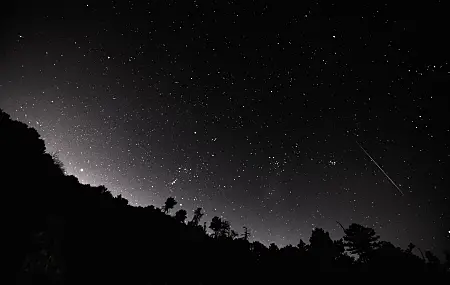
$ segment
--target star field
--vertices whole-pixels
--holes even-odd
[[[209,222],[214,215],[224,216],[238,232],[247,225],[254,239],[264,243],[297,244],[300,238],[307,241],[313,227],[321,227],[337,238],[343,234],[336,221],[345,225],[354,222],[373,227],[382,238],[404,247],[411,241],[423,248],[438,251],[448,247],[450,238],[449,186],[450,134],[448,103],[450,68],[444,27],[448,26],[442,1],[432,1],[424,7],[386,3],[368,4],[335,4],[325,1],[303,1],[295,7],[270,1],[78,1],[70,3],[40,3],[11,6],[3,19],[0,71],[0,106],[13,117],[37,129],[45,140],[48,151],[58,152],[68,174],[75,175],[81,182],[96,185],[103,184],[116,195],[121,194],[133,205],[162,205],[167,197],[173,196],[190,217],[197,206],[206,210],[203,220]],[[357,144],[366,150],[402,191],[403,196]]]

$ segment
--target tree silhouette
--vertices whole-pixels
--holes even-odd
[[[407,249],[404,251],[406,252],[410,254],[411,254],[413,250],[416,246],[412,243],[409,243]]]
[[[301,252],[306,252],[307,250],[307,246],[305,242],[301,239],[300,238],[299,244],[298,242],[297,247],[300,251]]]
[[[212,235],[216,238],[223,237],[230,237],[231,233],[230,231],[231,229],[230,223],[228,221],[224,220],[223,220],[219,217],[216,216],[212,218],[210,225],[210,229],[213,230],[214,234]]]
[[[338,239],[340,240],[334,240],[333,243],[333,253],[335,258],[340,258],[338,257],[346,256],[345,253],[345,247],[343,239]]]
[[[222,225],[220,233],[221,238],[222,237],[231,237],[231,226],[230,222],[226,220],[222,220]]]
[[[329,233],[325,231],[321,228],[314,228],[312,232],[311,236],[309,240],[310,242],[310,249],[314,251],[323,251],[332,248],[333,244],[333,242],[329,235]]]
[[[367,227],[354,223],[352,223],[349,228],[344,230],[345,234],[343,238],[344,244],[352,254],[357,254],[362,262],[367,262],[370,257],[371,253],[377,248],[377,244],[379,237],[372,228]]]
[[[187,210],[182,209],[178,210],[175,214],[175,219],[180,222],[183,223],[184,223],[187,217],[187,212],[185,211]]]
[[[234,230],[230,230],[230,235],[229,233],[230,237],[230,238],[234,239],[238,237],[239,235],[239,233],[238,232]]]
[[[213,236],[217,238],[220,234],[220,232],[222,228],[222,219],[221,221],[220,217],[214,216],[211,221],[209,228],[213,231]]]
[[[190,223],[191,224],[195,226],[197,226],[200,222],[200,221],[204,214],[203,209],[200,207],[199,207],[194,211],[194,215]]]
[[[128,200],[125,198],[120,194],[115,198],[116,205],[119,207],[123,207],[128,205]]]
[[[308,254],[310,254],[312,259],[317,267],[322,271],[330,271],[335,265],[335,263],[343,253],[344,249],[339,242],[335,242],[330,238],[329,233],[320,228],[314,228],[312,232],[311,236],[309,240],[310,244],[308,248]]]
[[[250,234],[247,227],[246,226],[242,227],[244,228],[244,232],[242,236],[242,238],[246,241],[248,241],[250,236]]]
[[[277,252],[279,250],[278,246],[274,243],[272,242],[269,246],[269,251],[273,252]]]
[[[177,201],[172,197],[168,197],[166,201],[165,202],[163,209],[163,210],[165,213],[169,213],[171,209],[173,209],[176,204],[177,206]]]

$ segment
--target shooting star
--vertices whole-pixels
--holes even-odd
[[[387,174],[378,164],[370,155],[359,143],[360,142],[356,141],[358,145],[365,153],[371,160],[382,172],[396,188],[401,194],[403,196],[404,194],[394,181],[390,178]]]

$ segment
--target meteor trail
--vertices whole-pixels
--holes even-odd
[[[359,143],[360,142],[356,141],[358,145],[372,161],[382,172],[396,188],[401,194],[403,197],[404,193],[401,190],[395,183],[387,174],[378,164],[370,155]]]

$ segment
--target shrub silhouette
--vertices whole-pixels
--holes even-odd
[[[350,225],[342,240],[332,240],[327,232],[319,228],[313,230],[308,244],[301,240],[296,247],[290,245],[279,248],[274,244],[267,246],[258,241],[252,241],[247,228],[239,239],[238,233],[232,230],[229,222],[219,217],[213,217],[209,227],[214,233],[210,236],[207,232],[207,223],[198,225],[205,212],[200,208],[196,209],[190,222],[186,224],[187,212],[181,208],[174,217],[167,215],[176,204],[175,199],[169,196],[162,210],[152,205],[135,207],[128,205],[128,201],[120,195],[115,197],[103,186],[82,185],[76,177],[65,174],[64,167],[55,154],[46,153],[45,144],[36,131],[22,123],[11,119],[9,115],[0,110],[0,160],[1,185],[6,215],[2,233],[6,238],[4,256],[6,260],[4,271],[13,274],[17,284],[83,284],[87,283],[156,284],[196,284],[225,283],[283,283],[295,281],[301,282],[300,271],[303,275],[320,272],[384,272],[404,274],[432,273],[448,279],[448,253],[446,263],[442,264],[432,253],[426,252],[426,259],[418,257],[411,246],[404,250],[387,242],[379,241],[373,229],[354,224]],[[366,257],[354,260],[354,254]]]

